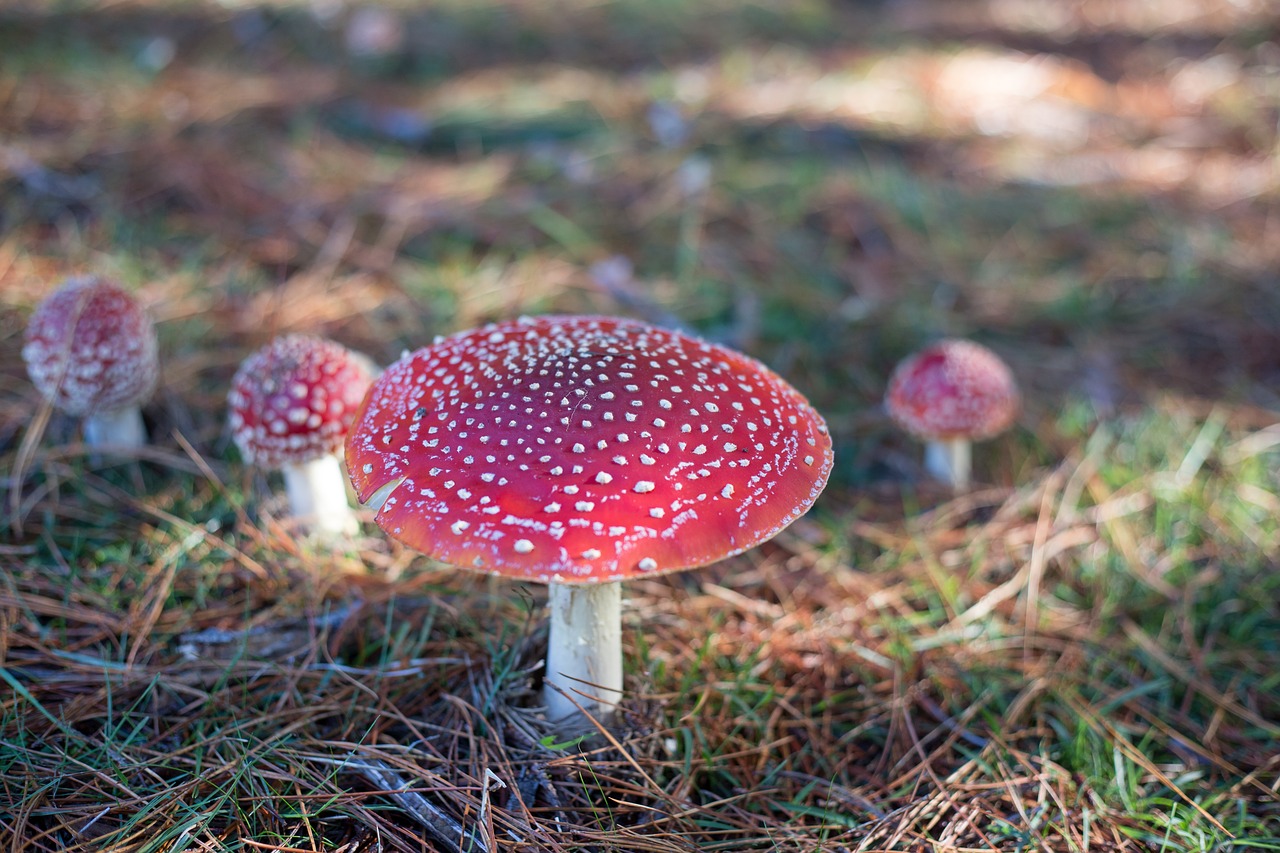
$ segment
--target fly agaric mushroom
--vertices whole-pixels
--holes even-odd
[[[981,345],[965,340],[947,339],[930,346],[902,361],[892,374],[886,399],[887,409],[891,417],[910,433],[926,441],[925,467],[929,473],[960,491],[969,486],[971,465],[971,441],[993,437],[1010,426],[1019,410],[1019,394],[1010,370],[996,354]]]
[[[544,694],[550,720],[565,720],[581,706],[606,718],[623,693],[619,581],[704,566],[768,540],[805,512],[819,496],[832,467],[832,445],[824,421],[797,390],[762,364],[735,351],[636,321],[605,317],[543,316],[500,323],[446,337],[399,360],[373,384],[347,440],[347,467],[361,501],[381,500],[376,522],[392,537],[441,561],[463,568],[549,585],[550,632]]]
[[[139,407],[153,393],[158,377],[157,338],[151,321],[131,294],[106,279],[91,276],[69,279],[38,306],[27,326],[22,354],[33,384],[52,405],[68,414],[84,418],[85,443],[92,447],[142,447],[147,438]]]
[[[367,358],[331,341],[304,335],[287,335],[276,339],[244,361],[235,376],[228,398],[232,435],[247,463],[283,472],[291,512],[320,534],[352,534],[359,525],[347,500],[346,483],[339,460],[346,432],[364,395],[373,379],[374,369]]]

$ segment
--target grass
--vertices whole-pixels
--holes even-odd
[[[1269,21],[1246,3],[1194,15],[1127,1],[1021,18],[1010,4],[860,4],[389,4],[407,39],[384,56],[350,54],[343,42],[353,11],[285,2],[220,5],[201,1],[30,2],[0,10],[0,465],[0,838],[10,850],[195,851],[199,850],[1242,851],[1280,849],[1280,461],[1274,78]],[[545,641],[541,590],[466,576],[402,550],[366,522],[362,539],[335,553],[309,546],[284,519],[276,479],[244,471],[225,428],[225,391],[240,359],[281,331],[326,333],[387,363],[438,334],[494,319],[550,310],[623,313],[683,325],[752,352],[789,377],[829,419],[838,453],[833,481],[813,512],[768,544],[707,570],[627,586],[627,699],[616,727],[579,738],[549,730],[536,711]],[[20,365],[21,330],[34,305],[65,276],[93,269],[137,290],[158,321],[165,376],[145,414],[155,443],[134,460],[104,464],[84,454],[75,422],[43,410]],[[1016,429],[974,449],[979,488],[956,497],[921,477],[919,446],[896,431],[878,408],[887,375],[900,356],[942,334],[974,336],[1009,358],[1026,401]]]

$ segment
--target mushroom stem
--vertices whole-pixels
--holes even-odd
[[[348,502],[345,477],[337,456],[328,454],[306,462],[286,464],[282,468],[291,512],[318,534],[354,534],[358,528],[358,522]]]
[[[136,448],[146,446],[146,434],[139,407],[135,406],[126,406],[121,408],[96,412],[85,419],[83,425],[85,443],[92,448],[113,447],[118,448]]]
[[[971,443],[968,439],[932,440],[926,444],[925,463],[926,471],[937,479],[950,484],[955,492],[966,490],[970,486],[971,464]]]
[[[616,582],[585,585],[573,585],[550,582],[549,588],[550,631],[544,697],[550,720],[559,721],[579,714],[578,705],[600,720],[607,720],[622,697],[623,675],[621,640],[621,584]]]

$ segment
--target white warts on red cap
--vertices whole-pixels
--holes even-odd
[[[546,316],[495,324],[442,339],[399,360],[375,382],[347,439],[348,470],[362,501],[393,481],[401,481],[379,509],[378,524],[404,543],[453,565],[543,582],[591,583],[679,570],[713,562],[770,538],[813,505],[832,468],[831,442],[824,422],[798,391],[762,364],[740,353],[682,334],[619,318]]]
[[[272,470],[340,452],[346,433],[373,378],[367,359],[330,340],[298,334],[279,337],[246,359],[240,366],[228,395],[229,417],[233,438],[246,461]]]
[[[892,418],[913,435],[930,440],[980,440],[998,434],[1010,426],[1018,412],[1020,399],[1015,381],[1008,367],[994,352],[974,342],[947,338],[904,359],[893,372],[886,396],[886,407]]]
[[[38,306],[28,323],[22,354],[34,386],[56,407],[74,416],[87,416],[141,404],[153,393],[158,377],[157,339],[152,323],[133,296],[117,285],[98,276],[70,279]]]

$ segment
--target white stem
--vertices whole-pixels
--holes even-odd
[[[965,439],[955,439],[943,441],[931,441],[926,444],[925,463],[926,471],[938,480],[949,483],[957,493],[969,489],[971,470],[971,442]]]
[[[83,424],[84,437],[87,445],[94,448],[112,447],[125,448],[137,448],[145,445],[147,437],[139,406],[128,406],[122,408],[97,412],[87,417]]]
[[[329,454],[304,463],[284,465],[283,471],[289,503],[294,516],[309,525],[310,529],[319,534],[354,534],[358,528],[358,522],[348,502],[345,477],[337,456]]]
[[[544,699],[551,721],[563,721],[579,714],[575,701],[599,720],[607,720],[622,697],[623,673],[621,638],[621,584],[616,582],[587,585],[572,585],[553,582],[549,586],[550,634],[545,678]]]

